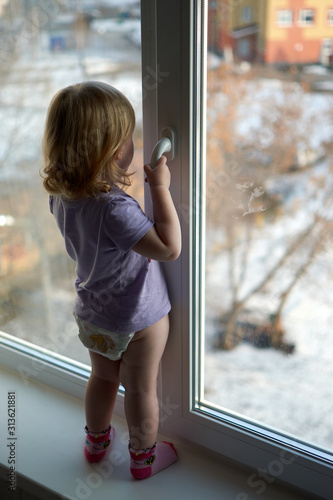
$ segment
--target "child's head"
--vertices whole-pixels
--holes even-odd
[[[50,194],[62,194],[68,198],[72,199],[95,195],[110,191],[114,184],[130,185],[129,175],[116,164],[118,154],[123,144],[132,135],[135,125],[135,116],[133,108],[127,98],[118,90],[105,83],[99,82],[84,82],[62,89],[54,96],[49,107],[46,122],[43,141],[43,151],[45,164],[44,171],[44,186]]]

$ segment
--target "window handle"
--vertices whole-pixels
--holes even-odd
[[[161,139],[157,143],[154,148],[151,157],[150,164],[153,169],[160,158],[164,153],[170,153],[168,156],[168,160],[170,161],[174,158],[175,150],[175,133],[174,129],[170,127],[167,127],[162,130],[161,135]]]

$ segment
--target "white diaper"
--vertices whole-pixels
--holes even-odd
[[[85,347],[92,351],[100,354],[114,361],[121,359],[122,354],[126,351],[128,345],[135,333],[121,334],[109,331],[85,321],[78,317],[74,314],[75,319],[79,329],[79,338]]]

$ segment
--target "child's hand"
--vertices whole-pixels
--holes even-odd
[[[156,165],[153,169],[149,164],[144,165],[144,170],[151,188],[161,186],[165,187],[169,189],[170,185],[170,181],[171,177],[169,169],[166,162],[167,161],[165,156],[161,156]]]

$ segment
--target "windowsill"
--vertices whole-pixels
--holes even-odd
[[[0,449],[0,498],[32,498],[21,493],[20,497],[9,493],[7,479],[9,450],[7,436],[7,393],[13,390],[16,394],[16,436],[15,447],[16,487],[39,499],[52,500],[57,498],[106,500],[112,494],[113,499],[148,498],[153,490],[159,492],[158,499],[191,498],[209,498],[209,500],[255,500],[279,500],[304,500],[304,495],[282,489],[275,483],[269,483],[262,480],[252,484],[250,478],[253,472],[238,470],[203,451],[183,443],[175,443],[179,456],[179,461],[157,475],[142,481],[135,481],[131,476],[129,470],[129,457],[127,449],[127,429],[125,421],[117,417],[113,419],[116,430],[116,439],[103,469],[100,464],[92,465],[85,460],[82,452],[84,439],[84,416],[83,401],[41,384],[33,382],[25,384],[21,378],[9,371],[1,370],[0,383],[1,432]]]

